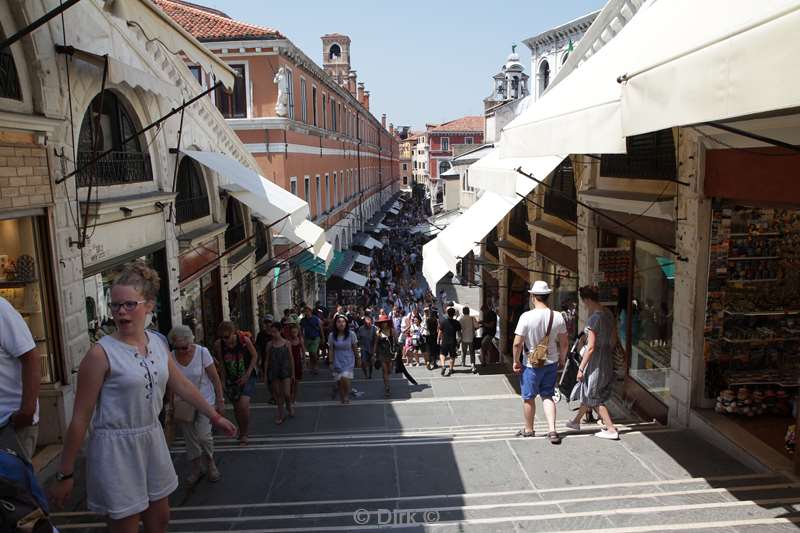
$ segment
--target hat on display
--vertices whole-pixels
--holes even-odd
[[[388,323],[392,323],[392,321],[386,314],[382,312],[375,321],[375,324]]]
[[[535,281],[531,288],[528,292],[535,295],[548,295],[552,293],[552,291],[547,282],[543,281]]]

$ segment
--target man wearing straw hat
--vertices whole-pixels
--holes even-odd
[[[557,378],[556,373],[558,366],[564,364],[568,348],[568,339],[565,321],[561,313],[553,312],[548,306],[548,299],[552,291],[545,281],[535,281],[529,291],[532,296],[532,309],[522,314],[516,327],[513,348],[513,371],[520,376],[521,391],[524,404],[524,428],[518,432],[516,436],[527,437],[534,437],[535,397],[541,396],[544,410],[548,425],[548,440],[553,444],[558,444],[562,441],[555,428],[556,407],[552,397],[554,393]]]

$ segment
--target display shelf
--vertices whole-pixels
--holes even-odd
[[[757,344],[774,343],[791,342],[795,342],[800,341],[800,338],[777,338],[755,339],[731,339],[726,337],[722,337],[719,339],[727,343],[738,344]]]
[[[730,233],[730,238],[749,237],[769,237],[780,236],[783,234],[779,232],[747,232],[743,233]]]
[[[781,259],[781,256],[733,256],[735,257],[728,256],[727,261],[753,261],[774,260]]]
[[[730,278],[726,281],[729,283],[760,283],[773,282],[780,281],[780,278],[753,279],[752,280],[744,279],[734,279]]]
[[[733,311],[725,309],[724,313],[731,316],[754,317],[781,317],[789,315],[796,315],[800,314],[800,310],[772,311],[754,311],[750,312],[738,311]]]

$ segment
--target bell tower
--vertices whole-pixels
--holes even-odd
[[[346,85],[348,80],[349,74],[351,69],[350,64],[350,38],[345,35],[335,33],[321,36],[323,48],[323,67],[326,73],[330,75],[339,85]]]

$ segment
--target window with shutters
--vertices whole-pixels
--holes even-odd
[[[0,50],[0,98],[6,98],[18,100],[22,99],[21,91],[17,69],[14,60],[11,49],[7,47]],[[0,30],[0,41],[5,39],[4,33]]]
[[[569,158],[566,158],[556,169],[553,173],[550,182],[550,187],[546,187],[544,202],[544,212],[567,221],[577,222],[577,206],[576,202],[577,198],[573,167]]]
[[[216,104],[222,115],[226,118],[247,118],[247,89],[246,69],[243,63],[238,65],[230,65],[236,76],[232,92],[227,92],[222,86],[216,90]]]
[[[177,182],[177,195],[175,203],[176,223],[181,224],[204,217],[210,214],[209,202],[203,178],[197,163],[185,156],[181,161],[179,168]]]
[[[509,235],[525,243],[530,244],[530,231],[527,225],[528,219],[528,203],[526,199],[521,199],[512,210],[510,214],[509,225]]]
[[[603,154],[601,157],[600,176],[639,179],[652,179],[673,180],[677,179],[677,169],[675,149],[673,134],[671,128],[666,130],[628,137],[626,140],[627,154]]]
[[[226,222],[228,226],[225,232],[225,243],[226,249],[229,249],[245,239],[246,233],[244,218],[242,211],[242,207],[236,199],[232,197],[228,197],[226,209]]]

